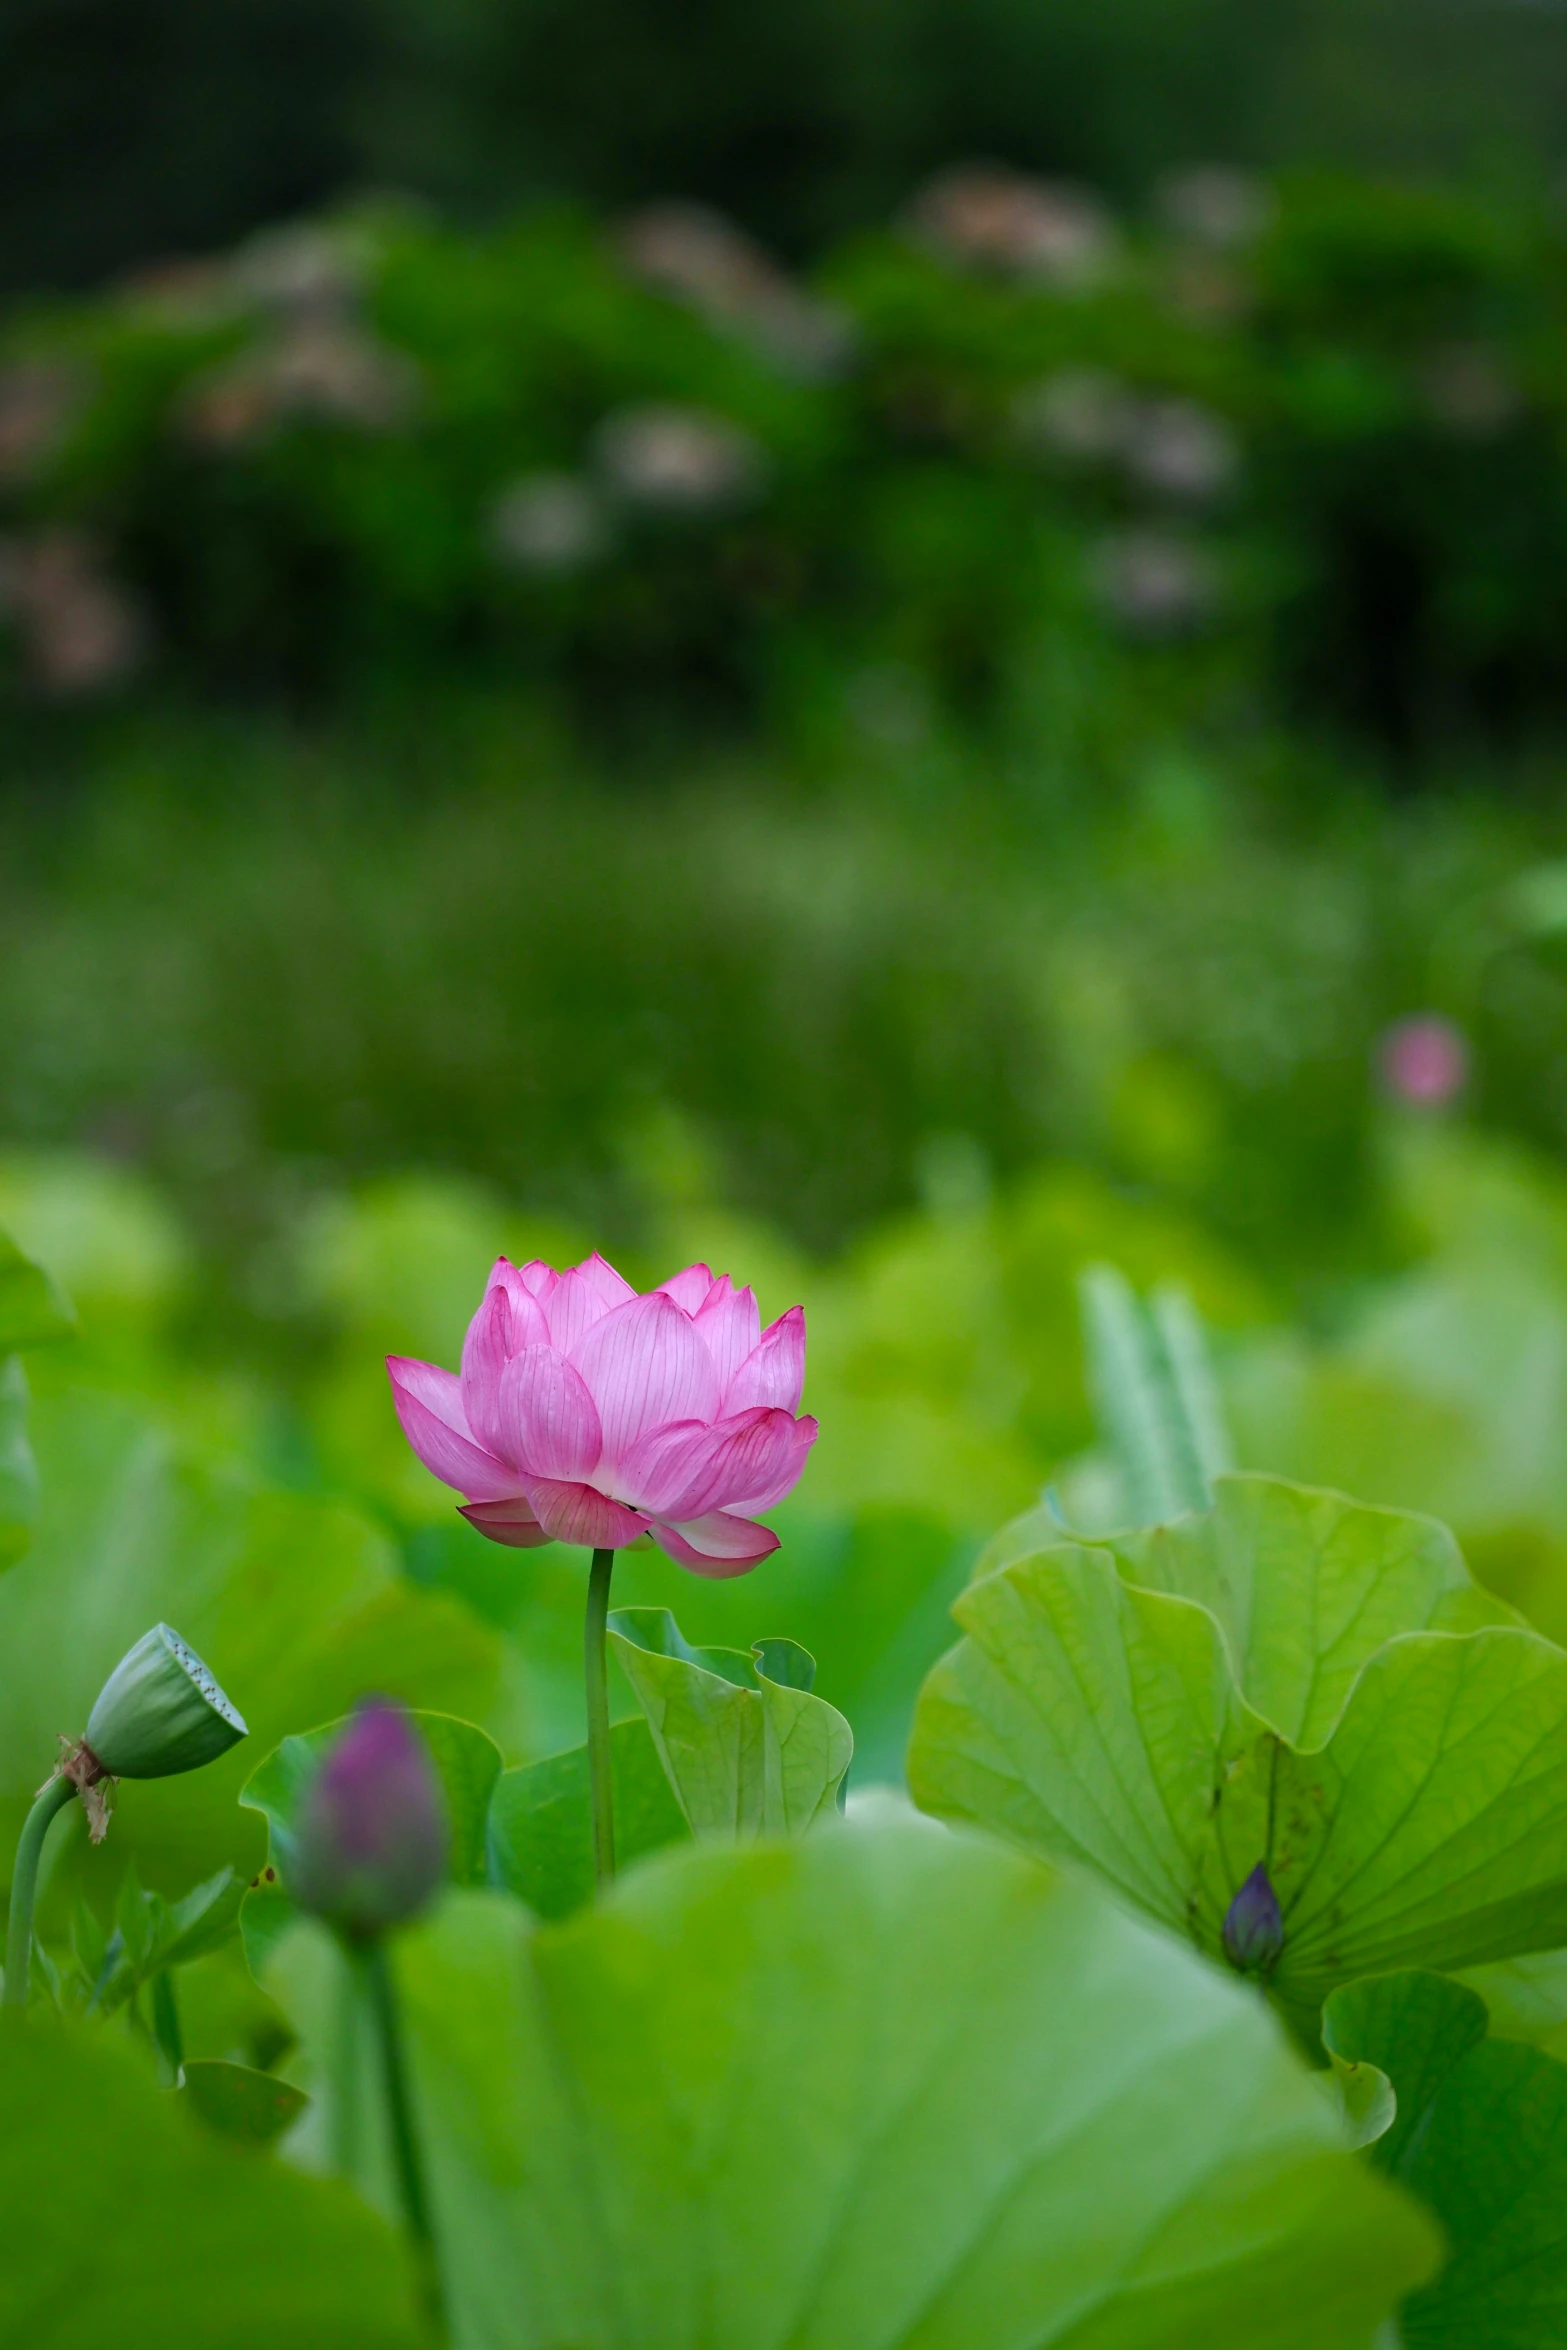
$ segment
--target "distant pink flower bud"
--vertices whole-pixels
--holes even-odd
[[[1387,1088],[1398,1100],[1418,1108],[1440,1107],[1451,1101],[1467,1083],[1470,1065],[1469,1047],[1462,1031],[1452,1022],[1437,1014],[1419,1014],[1397,1022],[1385,1032],[1379,1047],[1380,1068]]]
[[[792,1491],[818,1430],[814,1418],[796,1416],[804,1384],[804,1310],[795,1306],[763,1332],[754,1295],[699,1263],[641,1297],[597,1254],[563,1273],[536,1261],[519,1269],[499,1258],[465,1340],[460,1376],[409,1358],[388,1358],[394,1401],[404,1433],[427,1468],[466,1497],[461,1514],[492,1540],[526,1548],[553,1539],[594,1548],[619,1548],[647,1532],[680,1564],[709,1577],[738,1576],[777,1548],[777,1536],[753,1520]]]
[[[303,1907],[355,1938],[364,1938],[411,1919],[427,1906],[446,1874],[449,1832],[440,1788],[423,1742],[403,1707],[383,1698],[365,1699],[321,1762],[303,1797],[288,1888]]]

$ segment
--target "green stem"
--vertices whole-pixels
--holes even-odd
[[[395,1985],[384,1938],[377,1937],[362,1946],[360,1952],[378,2039],[392,2150],[405,2222],[417,2256],[429,2312],[439,2328],[441,2320],[440,2291],[428,2202],[408,2086]]]
[[[184,2044],[173,1972],[166,1966],[155,1975],[151,1988],[153,2033],[167,2077],[164,2085],[172,2087],[178,2084],[184,2061]]]
[[[28,2001],[34,1911],[39,1863],[45,1838],[53,1818],[78,1793],[74,1783],[58,1775],[48,1782],[31,1807],[19,1838],[11,1885],[3,2005],[8,2009],[25,2010]]]
[[[612,1549],[595,1549],[592,1560],[586,1611],[584,1648],[589,1768],[591,1782],[595,1881],[600,1892],[614,1879],[615,1867],[614,1800],[607,1681],[606,1628],[614,1554]]]

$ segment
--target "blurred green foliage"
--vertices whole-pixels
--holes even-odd
[[[197,249],[349,187],[393,187],[482,214],[543,192],[612,203],[681,191],[723,204],[771,236],[808,246],[892,204],[915,177],[958,153],[994,154],[1139,194],[1155,174],[1206,155],[1255,165],[1324,154],[1376,169],[1536,171],[1560,155],[1565,49],[1554,9],[1474,0],[1288,0],[1264,13],[1227,0],[908,0],[745,6],[738,0],[690,0],[674,17],[641,0],[330,0],[236,0],[219,12],[182,0],[148,0],[132,14],[95,0],[13,0],[0,29],[0,244],[6,285],[82,282],[160,249]]]
[[[1559,725],[1567,540],[1567,240],[1547,205],[1313,174],[1269,185],[1210,172],[1176,182],[1164,225],[1125,230],[1085,196],[978,166],[930,182],[899,231],[850,239],[802,287],[719,217],[676,207],[633,215],[614,236],[577,214],[543,211],[481,238],[388,203],[258,238],[226,258],[150,271],[99,301],[39,308],[13,321],[0,389],[0,484],[14,527],[5,583],[14,695],[59,704],[145,676],[187,690],[278,697],[294,708],[423,696],[484,677],[620,755],[656,736],[763,723],[808,754],[856,733],[895,756],[953,731],[1092,784],[1175,729],[1226,742],[1272,718],[1403,758],[1455,741],[1525,744]]]

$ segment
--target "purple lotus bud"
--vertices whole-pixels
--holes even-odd
[[[450,1836],[441,1790],[423,1741],[403,1707],[380,1697],[364,1700],[319,1765],[301,1801],[289,1888],[301,1905],[355,1939],[365,1939],[415,1916],[432,1899],[446,1872]]]
[[[1247,1974],[1266,1974],[1276,1962],[1284,1944],[1283,1917],[1265,1863],[1259,1863],[1236,1892],[1224,1919],[1222,1937],[1225,1954],[1236,1969]]]

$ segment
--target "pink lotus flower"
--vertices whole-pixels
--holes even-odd
[[[466,1497],[461,1514],[490,1539],[526,1548],[552,1539],[603,1549],[624,1547],[646,1531],[680,1564],[709,1577],[738,1576],[777,1548],[778,1537],[752,1520],[793,1489],[818,1429],[813,1417],[795,1418],[804,1382],[804,1310],[796,1306],[762,1332],[754,1294],[696,1264],[640,1296],[597,1253],[561,1274],[537,1260],[519,1269],[501,1257],[465,1339],[460,1376],[408,1357],[387,1360],[403,1432],[427,1468]]]

